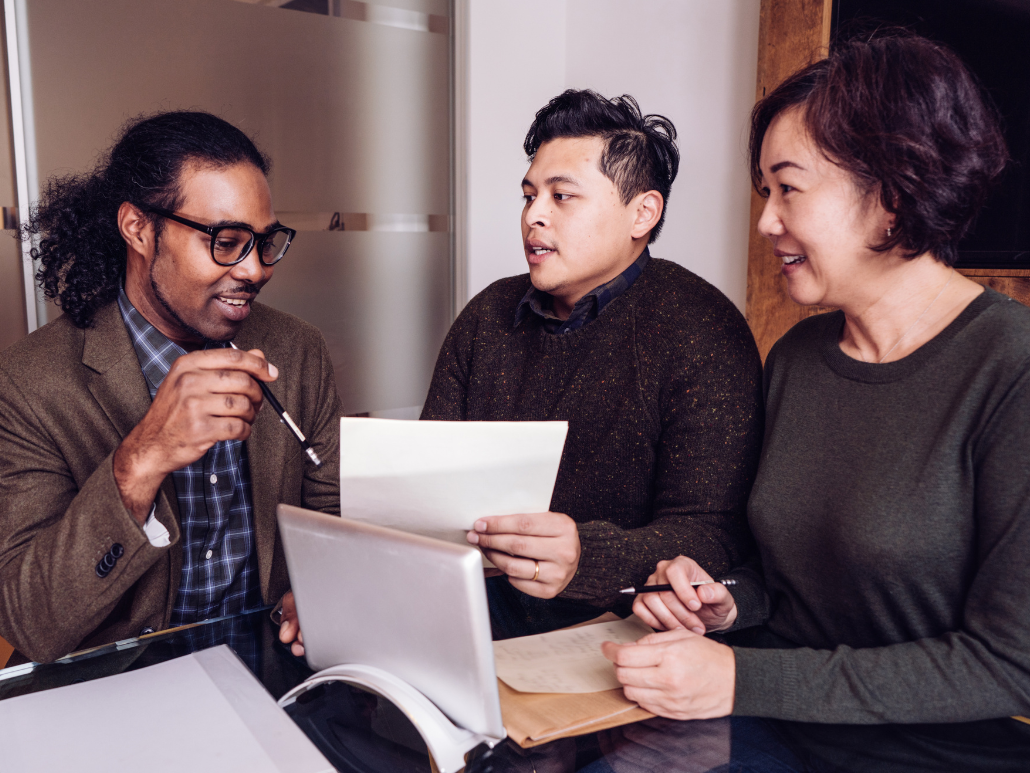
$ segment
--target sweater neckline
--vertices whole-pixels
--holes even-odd
[[[609,302],[595,319],[577,329],[563,333],[551,333],[546,330],[540,317],[532,318],[532,323],[538,327],[533,331],[543,350],[550,352],[566,351],[579,345],[579,343],[601,334],[596,332],[608,326],[612,320],[619,317],[621,309],[641,292],[647,283],[654,261],[653,256],[645,266],[640,276],[623,292]],[[520,324],[524,325],[531,320],[528,318]]]
[[[854,359],[843,352],[840,346],[840,340],[845,322],[843,311],[832,312],[833,319],[826,326],[821,348],[826,364],[839,375],[852,380],[870,383],[888,383],[903,379],[920,369],[935,357],[980,314],[1006,297],[985,286],[984,291],[971,301],[952,322],[933,338],[902,359],[887,363],[869,363]]]

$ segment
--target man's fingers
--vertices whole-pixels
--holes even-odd
[[[564,514],[548,512],[546,513],[522,514],[484,517],[476,520],[473,531],[482,534],[504,534],[541,536],[545,537],[563,536],[569,531],[570,525],[574,528],[574,523]]]
[[[545,559],[557,558],[553,553],[559,546],[555,544],[554,538],[507,534],[496,534],[490,535],[473,532],[474,544],[485,550],[499,551],[510,555],[536,559]]]
[[[266,360],[260,349],[254,349],[247,351],[231,348],[211,349],[193,352],[178,359],[175,364],[182,368],[194,367],[200,370],[215,371],[219,370],[240,371],[262,381],[274,381],[278,376],[278,369]]]
[[[516,579],[533,581],[536,571],[537,561],[533,559],[513,556],[502,552],[491,550],[483,550],[486,556],[503,574]],[[540,562],[542,575],[544,562]],[[536,580],[541,580],[541,576],[537,576]]]
[[[283,643],[290,643],[296,638],[299,631],[299,624],[296,618],[288,618],[284,617],[279,628],[279,640]]]
[[[242,371],[226,369],[190,369],[174,374],[170,372],[165,382],[178,393],[186,395],[201,394],[237,394],[246,395],[254,404],[259,404],[263,399],[263,394],[257,381],[248,374]]]
[[[185,399],[185,407],[195,415],[201,417],[226,417],[239,418],[252,423],[256,417],[256,408],[248,395],[236,393],[214,394],[193,395]]]

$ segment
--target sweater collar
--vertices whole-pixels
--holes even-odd
[[[516,308],[514,323],[513,327],[517,327],[533,313],[543,319],[544,328],[550,333],[559,334],[572,332],[581,328],[598,317],[602,313],[609,303],[629,289],[641,274],[650,258],[649,250],[646,246],[644,250],[634,263],[613,279],[595,288],[580,299],[575,305],[567,320],[562,320],[553,313],[553,296],[531,286]]]

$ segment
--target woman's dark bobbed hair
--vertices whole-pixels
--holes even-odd
[[[244,132],[219,117],[204,112],[176,111],[141,117],[127,123],[114,147],[104,155],[91,173],[50,179],[22,232],[24,239],[39,238],[38,244],[30,253],[41,264],[35,276],[46,297],[54,300],[77,327],[89,327],[97,310],[117,297],[125,274],[126,246],[118,227],[118,210],[123,202],[130,202],[146,214],[151,206],[175,211],[182,203],[181,174],[186,164],[195,163],[221,167],[250,162],[267,175],[270,164]],[[163,220],[155,219],[155,231],[159,237]]]
[[[883,252],[899,246],[909,259],[928,252],[948,266],[956,263],[958,242],[967,234],[991,187],[1007,163],[1008,155],[996,112],[960,59],[946,47],[911,33],[897,30],[834,43],[827,58],[797,71],[757,104],[752,112],[749,149],[752,183],[761,192],[760,154],[764,136],[775,117],[790,109],[800,109],[806,131],[826,158],[849,173],[860,191],[878,196],[883,207],[896,217],[892,235],[873,248]]]

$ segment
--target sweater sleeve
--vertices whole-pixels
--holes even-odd
[[[974,721],[1030,712],[1030,568],[1030,437],[1030,373],[1024,372],[1008,393],[972,447],[975,482],[973,507],[977,531],[976,560],[963,607],[962,626],[937,637],[867,648],[765,650],[736,648],[736,693],[734,713],[806,722],[866,724]]]
[[[693,558],[713,576],[720,576],[746,559],[752,544],[746,521],[746,499],[756,472],[762,434],[761,365],[753,339],[737,309],[729,309],[716,325],[708,317],[709,330],[701,336],[688,329],[684,341],[677,340],[656,405],[656,461],[650,522],[638,528],[625,529],[605,520],[579,524],[582,551],[578,572],[561,596],[601,606],[613,606],[619,599],[618,588],[644,583],[659,561],[683,555]],[[660,358],[646,343],[640,358]],[[645,362],[640,372],[649,371]]]
[[[467,395],[469,379],[469,368],[477,323],[474,300],[461,313],[450,329],[441,347],[425,403],[420,418],[424,420],[461,421],[467,418]]]

